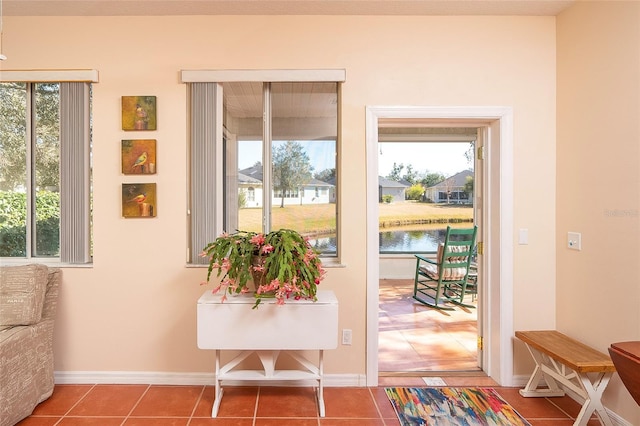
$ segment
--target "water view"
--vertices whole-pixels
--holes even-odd
[[[388,254],[399,253],[420,253],[437,252],[437,247],[439,242],[444,240],[446,230],[446,226],[433,229],[433,225],[427,229],[388,229],[379,232],[379,249],[380,253]],[[336,253],[336,240],[335,235],[327,236],[310,240],[311,245],[322,253]]]

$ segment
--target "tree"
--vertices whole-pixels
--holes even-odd
[[[447,204],[450,204],[450,200],[454,186],[455,182],[453,178],[449,176],[443,183],[446,191],[447,199]]]
[[[439,173],[429,173],[427,172],[420,182],[423,186],[427,188],[435,185],[445,180],[445,176],[443,174]]]
[[[471,141],[467,150],[468,151],[465,151],[464,155],[470,167],[472,167],[474,163],[475,143],[475,141]]]
[[[281,208],[284,208],[284,200],[286,191],[294,190],[304,183],[311,179],[313,167],[311,166],[310,159],[300,143],[293,141],[287,141],[274,147],[272,156],[273,164],[273,173],[274,189],[281,191]]]
[[[417,183],[418,179],[418,172],[414,170],[412,165],[410,164],[406,166],[406,171],[402,178],[404,180],[413,184]]]
[[[22,83],[0,83],[0,190],[6,190],[10,191],[26,186],[26,133],[27,86]],[[37,171],[36,176],[36,188],[41,189],[51,186],[59,186],[59,85],[54,83],[34,84],[36,115],[35,150]]]
[[[404,170],[404,166],[402,163],[398,164],[394,162],[393,165],[391,172],[385,177],[388,179],[396,182],[401,180],[401,175],[403,168]]]
[[[329,168],[315,174],[314,178],[324,182],[330,182],[336,178],[336,169],[334,168]]]
[[[474,189],[474,177],[472,176],[467,176],[466,179],[464,186],[464,190],[468,195],[471,200],[472,196]]]

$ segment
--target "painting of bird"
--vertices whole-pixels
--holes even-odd
[[[122,130],[156,130],[156,112],[157,108],[155,96],[122,96]]]
[[[148,154],[146,151],[144,152],[138,156],[136,160],[132,166],[132,170],[135,170],[136,167],[143,166],[146,162],[148,158]]]
[[[155,183],[122,183],[122,215],[127,218],[142,217],[155,217],[157,213],[157,191]]]
[[[129,202],[133,202],[142,203],[146,200],[147,196],[145,193],[140,193],[142,194],[139,194],[133,198],[128,200]]]
[[[138,139],[134,140],[128,139],[122,140],[121,156],[122,174],[156,174],[156,156],[157,152],[155,139]]]

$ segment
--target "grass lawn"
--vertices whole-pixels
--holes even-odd
[[[452,205],[425,203],[407,201],[387,204],[382,203],[378,205],[380,228],[399,227],[415,224],[460,222],[467,223],[473,221],[473,207],[469,205]],[[315,205],[302,205],[279,207],[275,207],[272,212],[272,228],[277,229],[283,227],[294,228],[304,233],[311,231],[326,233],[335,232],[335,204],[317,204]],[[239,221],[241,230],[256,231],[261,230],[261,221],[262,209],[241,209]]]

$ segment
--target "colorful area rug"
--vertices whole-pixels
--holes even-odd
[[[402,426],[492,426],[496,425],[513,426],[529,426],[531,425],[491,388],[419,387],[392,387],[384,389],[394,409]]]

